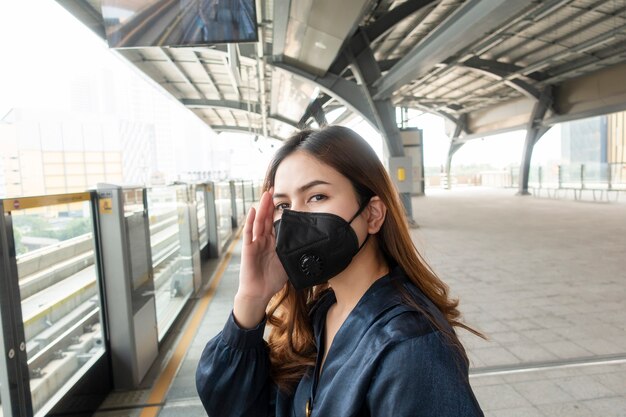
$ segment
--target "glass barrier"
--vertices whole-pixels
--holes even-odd
[[[244,204],[245,209],[247,214],[254,201],[254,195],[253,182],[248,180],[249,181],[242,181],[243,192]]]
[[[245,218],[246,208],[244,197],[244,190],[245,190],[243,181],[239,180],[234,181],[235,190],[236,216],[238,225],[241,225],[242,220]]]
[[[542,187],[554,188],[558,187],[559,181],[559,176],[560,174],[559,167],[555,165],[550,166],[545,166],[541,167],[542,177]]]
[[[154,188],[148,190],[148,206],[152,260],[154,279],[158,333],[160,341],[169,328],[193,291],[193,267],[191,255],[191,242],[184,228],[189,228],[188,190],[187,186],[172,186],[174,187]]]
[[[582,176],[584,187],[595,188],[605,187],[608,183],[608,164],[596,163],[586,163],[580,168],[583,169],[583,176]]]
[[[230,238],[232,234],[232,219],[233,215],[232,210],[231,191],[230,184],[226,182],[215,183],[215,199],[218,235],[219,240],[218,247],[223,250],[223,247]]]
[[[610,185],[612,189],[626,190],[626,164],[617,163],[609,164],[608,170],[609,174]]]
[[[529,185],[534,187],[549,188],[599,189],[620,190],[626,189],[626,164],[604,163],[597,163],[590,162],[582,164],[571,164],[553,165],[531,166],[529,177]]]
[[[135,296],[146,291],[152,291],[153,289],[150,283],[148,254],[147,245],[147,239],[145,232],[143,189],[139,188],[123,189],[123,202],[124,218],[128,235],[130,264],[131,264],[131,271],[132,289]],[[144,298],[140,296],[137,298]]]
[[[532,167],[529,171],[528,182],[530,187],[531,186],[540,187],[541,185],[541,167]]]
[[[582,165],[577,164],[575,165],[561,165],[561,188],[579,188],[582,186],[583,182],[581,175],[583,174]]]
[[[263,190],[263,181],[254,181],[253,185],[254,195],[254,201],[259,201],[261,197]]]
[[[70,195],[37,197],[16,200],[15,210],[11,212],[25,336],[32,402],[35,415],[43,415],[54,405],[52,400],[71,387],[74,380],[84,374],[105,351],[100,308],[101,304],[96,263],[92,213],[89,193]],[[73,203],[58,204],[62,199]]]
[[[197,221],[199,240],[199,249],[202,250],[208,243],[208,235],[206,214],[205,191],[205,186],[197,186],[195,193],[197,214]]]

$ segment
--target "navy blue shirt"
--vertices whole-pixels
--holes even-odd
[[[312,402],[312,416],[335,417],[393,416],[398,417],[414,416],[439,417],[484,416],[468,382],[468,368],[455,349],[419,310],[404,303],[397,286],[403,286],[418,305],[438,322],[449,328],[446,320],[428,298],[408,279],[400,268],[395,268],[391,273],[379,279],[367,290],[336,334],[319,377],[315,377],[320,366],[320,354],[315,367],[310,368],[290,395],[279,391],[270,379],[270,362],[267,345],[263,338],[265,321],[253,329],[245,330],[238,327],[231,314],[222,332],[209,341],[202,354],[196,373],[196,383],[200,398],[210,417],[305,417],[307,400]],[[329,308],[336,301],[333,291],[328,291],[310,311],[318,351],[322,349],[326,314]]]

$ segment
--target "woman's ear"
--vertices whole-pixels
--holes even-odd
[[[370,199],[367,210],[368,234],[376,234],[381,228],[386,216],[387,208],[386,206],[378,196],[375,196]]]

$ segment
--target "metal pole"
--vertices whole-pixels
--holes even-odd
[[[584,189],[585,187],[584,181],[585,171],[585,165],[583,164],[581,164],[580,173],[580,177],[581,189]]]
[[[2,397],[2,408],[4,416],[29,417],[33,416],[33,407],[31,393],[22,311],[19,288],[19,275],[17,267],[16,252],[11,214],[5,214],[5,205],[12,203],[0,200],[0,276],[0,321],[2,325],[0,332],[0,352],[3,356],[0,360],[0,390]]]

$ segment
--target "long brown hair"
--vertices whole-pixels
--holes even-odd
[[[305,130],[292,135],[277,152],[269,166],[263,189],[268,190],[273,186],[278,165],[294,151],[304,151],[336,170],[351,181],[359,200],[359,204],[363,204],[373,196],[378,196],[387,208],[387,214],[380,231],[374,236],[379,249],[390,264],[398,265],[404,270],[408,277],[438,308],[449,324],[440,323],[422,308],[414,303],[407,294],[403,294],[403,299],[420,310],[457,350],[466,363],[468,358],[452,327],[460,327],[482,337],[480,333],[461,322],[457,299],[451,299],[447,285],[441,281],[418,252],[411,240],[404,210],[397,192],[381,162],[367,142],[351,129],[339,126],[328,126],[320,130]],[[282,391],[290,391],[302,377],[307,367],[315,364],[316,348],[313,332],[309,317],[309,310],[329,287],[325,284],[298,292],[288,283],[270,302],[267,314],[271,329],[269,337],[270,356],[272,367],[272,378]]]

